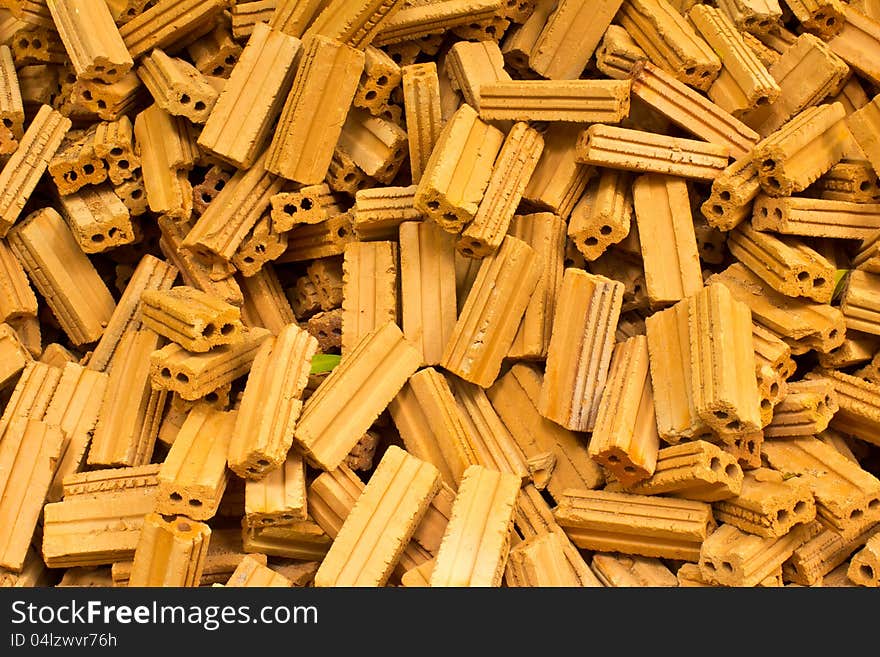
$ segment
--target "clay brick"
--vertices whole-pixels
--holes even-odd
[[[842,87],[849,73],[849,68],[843,60],[835,54],[823,40],[811,34],[800,34],[791,46],[786,47],[777,61],[767,69],[779,86],[781,92],[775,100],[748,112],[740,118],[764,137],[777,130],[803,110],[818,105],[830,96],[834,96]]]
[[[555,519],[578,548],[600,552],[619,552],[647,557],[698,561],[702,543],[717,528],[710,506],[707,502],[597,490],[570,490],[565,493],[554,511]]]
[[[0,389],[4,389],[15,382],[25,366],[34,359],[21,342],[16,332],[7,324],[0,324]]]
[[[89,465],[118,466],[134,466],[150,463],[166,398],[166,391],[151,389],[149,376],[150,354],[158,347],[159,335],[147,329],[139,329],[125,334],[120,341],[110,366],[107,388],[98,418],[87,461]]]
[[[308,520],[306,490],[307,486],[305,461],[297,451],[291,449],[283,463],[258,480],[252,479],[247,480],[245,486],[245,523],[251,527],[289,524],[295,521],[303,521]]]
[[[14,153],[18,147],[24,132],[23,126],[25,118],[25,114],[18,76],[9,46],[4,44],[0,48],[0,120],[4,124],[0,132],[0,154],[7,155]]]
[[[464,471],[468,466],[479,463],[477,454],[471,442],[468,425],[463,412],[456,403],[450,384],[436,368],[428,367],[412,375],[389,405],[389,411],[408,452],[438,468],[444,483],[454,489],[458,487]]]
[[[843,292],[840,298],[840,309],[844,316],[847,328],[853,330],[876,335],[880,333],[880,327],[877,323],[879,310],[874,301],[876,287],[880,281],[879,275],[859,270],[854,270],[849,273]]]
[[[756,230],[808,237],[822,237],[836,239],[867,239],[875,234],[880,225],[880,203],[860,203],[838,200],[831,200],[794,196],[775,197],[762,194],[755,199],[752,217],[752,224]]]
[[[170,52],[178,47],[210,32],[214,27],[217,17],[225,7],[223,0],[160,0],[155,5],[139,14],[119,28],[119,32],[125,45],[133,59],[137,60],[154,48],[160,48]]]
[[[235,276],[244,296],[244,302],[242,306],[242,320],[248,328],[260,327],[268,330],[275,336],[289,324],[297,322],[294,313],[283,292],[280,279],[272,263],[266,263],[254,274],[246,277]]]
[[[760,139],[759,134],[726,111],[658,66],[646,61],[635,64],[632,73],[632,94],[684,130],[710,143],[729,148],[730,156],[737,158],[748,155]]]
[[[267,24],[274,13],[276,6],[276,0],[243,0],[230,7],[229,11],[231,32],[234,39],[244,42],[250,37],[257,25]]]
[[[503,55],[497,43],[493,41],[458,41],[451,46],[444,58],[445,71],[451,82],[454,89],[461,92],[464,102],[481,112],[481,86],[498,82],[510,82],[512,79],[505,69]]]
[[[300,49],[300,40],[270,29],[263,25],[258,25],[231,71],[230,75],[199,136],[199,145],[225,161],[242,168],[250,168],[267,144],[271,133],[272,122],[279,116],[296,71],[294,64]],[[242,117],[235,110],[242,102],[247,104],[248,112]]]
[[[407,117],[407,130],[411,176],[414,184],[418,184],[424,171],[431,153],[439,137],[442,127],[442,121],[440,101],[440,89],[436,62],[427,62],[402,67],[401,71],[404,96],[404,107]]]
[[[591,566],[605,587],[671,587],[680,585],[678,579],[660,559],[628,555],[617,553],[595,553],[591,560]]]
[[[320,474],[309,487],[309,500],[310,508],[314,509],[315,517],[328,536],[335,539],[365,488],[364,482],[350,469],[342,465],[337,468]],[[405,545],[392,574],[396,580],[405,572],[428,563],[432,558],[432,554],[412,539]],[[438,493],[429,503],[428,509],[423,513],[421,522],[413,534],[414,538],[425,524],[430,519],[435,519],[435,502],[442,493]],[[439,529],[441,536],[446,524],[441,522]],[[443,504],[444,508],[452,505],[450,501]],[[450,514],[446,509],[445,514]],[[444,499],[448,496],[443,494]]]
[[[317,34],[304,37],[303,50],[291,91],[283,107],[275,134],[267,150],[266,169],[275,174],[305,185],[321,183],[326,174],[350,104],[354,96],[359,78],[364,66],[364,53],[341,42],[321,35],[319,29]],[[332,90],[331,96],[326,95],[328,89]]]
[[[599,401],[597,418],[592,433],[589,446],[589,455],[624,485],[630,485],[650,477],[654,472],[657,460],[660,440],[658,435],[650,376],[647,340],[646,336],[636,336],[616,344],[613,351],[607,381]]]
[[[509,587],[562,587],[583,586],[577,574],[568,567],[562,541],[567,539],[560,538],[557,534],[549,533],[528,538],[510,549],[504,575],[504,582]]]
[[[492,173],[482,199],[475,215],[461,233],[455,248],[467,257],[481,258],[496,252],[508,231],[510,223],[519,205],[529,179],[538,163],[544,144],[541,134],[524,122],[517,122],[509,131],[493,166]]]
[[[808,375],[829,379],[834,387],[839,408],[830,421],[831,427],[846,433],[855,433],[863,440],[876,445],[880,439],[877,432],[878,412],[877,404],[880,387],[871,380],[865,380],[856,375],[837,370],[820,370]],[[872,361],[870,369],[876,369],[876,361]]]
[[[62,369],[32,360],[25,366],[13,388],[0,419],[0,436],[11,425],[21,420],[40,417],[44,414],[59,383],[62,373]]]
[[[493,470],[518,476],[524,483],[530,480],[530,473],[526,458],[524,453],[494,409],[484,389],[453,376],[447,376],[465,428],[465,442],[474,456],[473,462]]]
[[[245,479],[258,479],[282,464],[291,448],[293,429],[302,409],[302,395],[305,388],[312,357],[317,349],[317,341],[306,331],[290,323],[275,337],[271,337],[261,344],[251,365],[229,448],[228,463],[231,470]]]
[[[160,49],[156,48],[148,55],[141,58],[139,67],[136,72],[156,102],[161,107],[173,115],[186,117],[195,124],[205,124],[217,100],[219,92],[198,69],[187,61],[170,56]]]
[[[246,552],[251,553],[259,552],[270,556],[309,561],[321,561],[326,554],[331,544],[332,540],[316,522],[310,518],[307,520],[289,525],[271,526],[263,528],[248,528],[243,531],[243,547]]]
[[[192,187],[187,178],[187,171],[193,167],[196,158],[195,143],[190,141],[190,123],[182,117],[174,117],[154,104],[137,114],[134,121],[134,135],[140,152],[144,187],[150,210],[156,213],[169,216],[178,220],[188,220],[192,212]]]
[[[417,368],[421,361],[421,353],[405,340],[399,328],[391,322],[387,322],[365,335],[352,350],[348,357],[335,368],[306,402],[294,434],[294,439],[303,449],[306,456],[326,469],[331,469],[340,463]],[[333,394],[337,390],[352,387],[358,390],[357,394]]]
[[[249,170],[239,169],[224,187],[189,231],[181,244],[181,248],[188,249],[207,263],[229,263],[251,230],[263,214],[269,209],[271,197],[281,191],[285,181],[267,170],[267,157],[263,153]]]
[[[340,528],[315,577],[315,586],[362,585],[381,586],[385,584],[440,485],[440,473],[435,467],[394,446],[390,446]]]
[[[534,249],[541,263],[541,275],[530,299],[513,342],[507,355],[512,359],[545,359],[549,347],[558,295],[561,289],[564,267],[565,223],[553,213],[534,213],[536,214],[514,216],[509,229],[509,234],[521,239]]]
[[[877,203],[880,199],[880,182],[874,169],[868,160],[845,160],[835,165],[819,179],[812,187],[819,192],[820,198],[828,200],[847,201],[855,203]],[[853,123],[850,123],[850,131],[854,134]]]
[[[50,206],[32,213],[11,231],[8,241],[17,258],[74,345],[83,345],[97,341],[102,335],[114,311],[116,303],[91,261],[82,251],[61,216]]]
[[[62,97],[66,98],[59,109],[70,115],[72,119],[78,119],[78,124],[83,118],[76,116],[84,114],[91,122],[96,118],[111,122],[118,121],[128,114],[132,115],[151,102],[152,98],[135,71],[131,70],[119,80],[110,84],[104,84],[96,80],[67,78],[68,82],[66,88],[63,70],[61,79],[62,87]]]
[[[44,509],[43,537],[41,547],[43,558],[50,567],[57,568],[111,564],[132,559],[137,546],[146,515],[154,509],[159,464],[149,464],[144,466],[105,469],[71,475],[65,481],[63,501],[47,504]]]
[[[754,347],[752,337],[751,313],[747,305],[737,300],[726,286],[715,284],[706,287],[691,298],[689,305],[689,341],[692,346],[691,371],[695,408],[698,415],[717,432],[743,434],[761,429],[760,402],[754,364]]]
[[[523,542],[552,534],[555,538],[553,550],[561,550],[561,556],[566,562],[559,566],[563,571],[567,568],[571,573],[577,586],[598,587],[602,585],[581,554],[555,520],[552,511],[538,489],[534,485],[528,484],[519,491],[514,519],[516,531],[523,536]]]
[[[294,192],[280,192],[271,197],[271,217],[274,228],[279,231],[288,231],[300,224],[315,224],[342,213],[342,209],[338,204],[333,192],[324,182],[318,185],[305,186]]]
[[[765,438],[784,438],[796,436],[814,436],[824,431],[838,410],[837,396],[832,382],[818,378],[788,383],[786,396],[773,408],[773,421],[763,429]]]
[[[43,502],[52,480],[54,469],[61,452],[63,437],[60,428],[41,421],[22,418],[6,426],[2,436],[4,449],[0,458],[0,470],[4,474],[0,478],[0,516],[3,520],[4,531],[0,541],[0,567],[18,572],[24,567],[27,552],[37,526]]]
[[[782,441],[767,441],[763,446],[762,452],[771,467],[781,472],[798,474],[813,493],[816,505],[816,519],[824,525],[842,535],[849,537],[860,531],[870,522],[875,522],[880,511],[877,498],[880,493],[880,480],[847,459],[832,447],[812,437],[801,437]]]
[[[104,252],[117,247],[133,243],[138,236],[135,226],[132,222],[130,212],[111,187],[107,185],[85,187],[76,192],[59,197],[59,209],[83,252],[90,254]]]
[[[710,225],[724,231],[731,230],[744,220],[751,216],[753,201],[760,193],[761,187],[757,167],[749,156],[737,160],[724,169],[712,182],[709,196],[699,208]]]
[[[194,406],[183,423],[158,472],[158,486],[155,510],[162,515],[180,514],[195,520],[210,520],[216,513],[227,484],[226,456],[236,418],[236,412],[221,411],[203,403]]]
[[[231,277],[222,278],[218,280],[212,276],[212,267],[197,259],[195,255],[189,251],[181,248],[183,241],[191,228],[191,224],[187,222],[181,224],[173,221],[160,219],[159,223],[161,234],[159,245],[163,254],[167,259],[179,272],[184,283],[201,290],[234,305],[240,306],[243,302],[243,293],[237,281]]]
[[[690,340],[689,319],[691,300],[687,298],[667,309],[656,312],[645,320],[658,430],[661,438],[668,443],[675,444],[684,439],[711,437],[712,432],[702,417],[697,413],[691,366],[692,356],[695,347]]]
[[[734,526],[745,532],[768,538],[781,538],[799,524],[812,522],[816,514],[816,506],[809,488],[796,477],[786,479],[783,474],[767,468],[759,468],[745,472],[743,477],[740,492],[736,495],[715,502],[713,508],[716,519],[720,522]]]
[[[417,185],[403,187],[377,187],[358,190],[355,195],[355,204],[353,210],[353,230],[360,241],[385,240],[392,240],[398,235],[400,225],[406,221],[419,221],[423,219],[422,213],[414,207]]]
[[[514,514],[520,482],[514,475],[495,472],[482,466],[474,465],[466,470],[452,507],[452,515],[443,537],[429,583],[433,587],[460,586],[500,586],[510,547],[510,535],[513,529]],[[465,544],[476,545],[473,554],[464,559],[459,546]]]
[[[752,152],[752,160],[758,167],[760,184],[764,192],[772,197],[789,196],[795,192],[803,191],[842,158],[847,136],[849,131],[845,123],[843,106],[837,102],[808,108],[757,144]]]
[[[22,137],[19,146],[0,171],[0,186],[4,190],[0,200],[0,237],[6,237],[9,230],[17,221],[26,203],[41,177],[46,170],[50,159],[54,156],[71,125],[71,121],[47,105],[42,105]]]
[[[352,105],[364,109],[374,116],[382,115],[391,105],[391,96],[401,83],[402,77],[401,67],[384,51],[369,45],[365,49],[365,64]]]
[[[627,172],[611,169],[602,169],[597,179],[591,182],[571,212],[568,223],[568,236],[587,260],[592,261],[602,255],[608,247],[625,239],[629,233],[633,216],[631,188],[633,180],[632,175]]]
[[[719,0],[718,6],[735,24],[739,29],[748,33],[762,34],[774,28],[782,17],[782,11],[778,0]]]
[[[707,94],[712,101],[739,119],[745,112],[776,100],[781,92],[780,86],[754,51],[749,48],[734,22],[721,8],[698,3],[686,14],[698,32],[719,55],[723,66],[716,80],[708,89]]]
[[[207,524],[193,521],[184,516],[171,516],[170,521],[156,513],[150,513],[145,517],[144,524],[135,552],[129,582],[129,587],[192,587],[197,586],[200,580],[211,535],[211,529]]]
[[[355,240],[354,227],[352,221],[352,212],[348,211],[315,224],[298,226],[296,230],[292,231],[288,239],[288,247],[284,254],[275,259],[277,263],[296,262],[339,255],[344,253],[345,245]]]
[[[745,303],[750,307],[753,319],[784,339],[791,346],[795,345],[825,353],[839,346],[845,338],[845,326],[843,314],[835,307],[798,298],[788,297],[775,291],[760,278],[740,263],[734,263],[718,274],[714,274],[707,279],[706,283],[720,282],[727,286],[736,299]]]
[[[228,79],[243,50],[242,46],[235,42],[232,37],[229,25],[224,21],[218,21],[215,25],[214,29],[187,44],[185,48],[187,53],[198,70],[203,74]]]
[[[564,428],[540,414],[538,407],[542,386],[542,373],[533,365],[517,362],[486,391],[495,409],[522,450],[529,462],[539,466],[533,473],[535,483],[545,487],[555,500],[559,501],[567,488],[594,489],[604,484],[604,475],[599,465],[591,459],[579,434]],[[552,470],[548,473],[540,474],[548,460],[552,463]]]
[[[192,353],[173,342],[153,351],[148,358],[149,376],[150,384],[158,391],[177,391],[184,399],[195,400],[211,392],[249,372],[262,342],[272,334],[269,330],[259,327],[253,327],[242,333],[242,339],[233,344],[222,345],[204,353]]]
[[[791,557],[783,564],[783,574],[786,580],[796,585],[807,586],[837,586],[826,582],[826,576],[844,563],[844,571],[848,565],[847,559],[857,550],[864,545],[871,533],[872,527],[867,528],[854,538],[844,538],[832,530],[822,527],[821,523],[815,522],[810,524],[811,536],[808,540],[795,550]]]
[[[880,534],[875,531],[861,549],[852,556],[847,569],[847,574],[850,579],[861,586],[876,587],[880,586],[880,538]]]
[[[496,253],[482,259],[476,278],[466,297],[440,362],[442,367],[468,381],[486,388],[493,383],[516,335],[522,317],[540,276],[540,267],[535,250],[517,238],[507,235]]]
[[[722,524],[706,538],[700,550],[699,568],[701,573],[707,580],[726,586],[738,586],[742,587],[755,586],[770,575],[788,559],[797,547],[804,543],[809,535],[806,525],[798,525],[780,538],[764,538],[743,532],[732,525]]]
[[[847,330],[846,337],[842,345],[826,354],[819,354],[819,365],[826,369],[837,369],[844,368],[854,365],[868,363],[880,348],[880,337],[874,335],[852,330]]]
[[[414,202],[415,208],[450,232],[456,233],[475,216],[491,176],[493,164],[503,144],[504,136],[501,131],[480,119],[476,111],[468,105],[463,105],[444,126],[432,151],[417,187]]]
[[[133,67],[133,60],[114,21],[107,3],[88,0],[73,0],[61,2],[47,0],[48,9],[78,78],[95,78],[107,83],[113,83],[125,75]]]
[[[241,561],[224,585],[228,587],[292,587],[292,582],[281,574],[263,564],[254,556],[248,555]]]
[[[699,291],[702,286],[702,277],[691,213],[687,186],[684,180],[670,176],[649,174],[638,177],[633,184],[633,203],[645,273],[645,279],[649,301],[653,307],[661,307],[674,303]]]
[[[393,242],[352,242],[346,246],[343,258],[342,343],[342,354],[348,354],[363,336],[387,321],[398,323],[398,245]]]
[[[727,242],[730,253],[780,293],[793,297],[804,296],[821,303],[830,303],[834,288],[834,265],[820,254],[795,237],[777,236],[772,233],[758,231],[749,223],[742,223],[730,233]]]
[[[577,124],[551,122],[544,133],[544,148],[538,163],[523,194],[523,202],[536,211],[547,211],[552,212],[563,218],[569,217],[582,195],[595,168],[577,161],[575,146],[582,127]]]
[[[440,35],[450,29],[494,19],[504,0],[441,0],[440,2],[404,7],[398,10],[382,25],[382,29],[373,37],[371,44],[379,47],[434,35]]]
[[[59,35],[54,28],[24,23],[14,34],[14,38],[10,41],[14,61],[21,66],[39,64],[62,64],[69,59]]]
[[[89,128],[83,133],[76,131],[70,131],[54,156],[50,159],[47,169],[60,195],[72,194],[87,185],[97,185],[106,180],[108,176],[107,165],[102,159],[98,158],[94,150],[94,137],[97,131],[93,128]]]
[[[47,503],[60,500],[62,496],[62,487],[66,476],[79,472],[84,469],[88,449],[94,432],[109,380],[109,376],[102,372],[95,372],[87,369],[76,363],[71,362],[64,365],[58,385],[42,419],[49,424],[60,428],[64,436],[50,487],[46,496]]]
[[[786,4],[803,29],[816,34],[826,41],[838,34],[845,24],[844,8],[846,5],[838,0],[786,0]]]
[[[243,277],[247,278],[256,275],[267,265],[271,263],[286,251],[288,244],[288,237],[286,232],[280,232],[275,228],[268,212],[264,212],[244,238],[231,258],[231,263]]]
[[[656,173],[708,181],[714,180],[727,166],[730,153],[728,147],[719,146],[700,141],[601,124],[594,124],[587,128],[578,139],[576,150],[576,160],[583,163],[644,173]]]
[[[370,44],[396,14],[400,11],[403,4],[402,0],[371,0],[367,3],[350,0],[331,0],[315,18],[307,30],[305,35],[319,34],[335,39],[361,50]]]
[[[192,352],[204,353],[219,345],[235,343],[240,340],[243,329],[240,318],[240,309],[195,288],[187,286],[176,286],[166,290],[144,290],[141,295],[141,322],[145,326]]]
[[[716,502],[734,497],[740,493],[743,482],[743,472],[733,456],[727,453],[717,445],[703,440],[694,440],[658,449],[654,472],[647,478],[628,485],[621,484],[621,491],[647,495],[665,495],[707,502]]]
[[[625,0],[617,16],[618,24],[624,27],[654,63],[676,76],[681,81],[703,91],[707,90],[719,74],[721,67],[720,59],[681,14],[666,0]]]
[[[838,34],[829,40],[828,44],[832,51],[844,60],[854,70],[874,84],[880,82],[880,68],[874,60],[872,54],[880,44],[880,24],[877,20],[859,11],[854,6],[842,5],[845,22],[843,28]]]
[[[380,116],[374,116],[361,108],[353,107],[349,111],[336,144],[335,152],[350,157],[355,166],[372,179],[389,185],[396,177],[407,154],[408,137],[406,131],[394,122]]]
[[[525,121],[529,120],[582,123],[618,123],[630,113],[630,80],[510,80],[485,83],[480,88],[478,111],[482,119],[488,121]]]
[[[433,222],[403,222],[399,230],[400,274],[401,293],[400,298],[402,327],[405,337],[419,347],[423,355],[423,365],[437,365],[442,357],[444,348],[452,334],[457,316],[454,259],[454,237]]]
[[[0,320],[5,321],[16,318],[37,315],[37,299],[31,287],[25,271],[6,240],[0,240]]]
[[[594,427],[611,358],[614,331],[619,314],[623,287],[620,282],[567,267],[564,274],[547,355],[546,372],[542,386],[539,406],[542,415],[572,430],[589,431]],[[573,361],[566,356],[572,348],[581,356]]]

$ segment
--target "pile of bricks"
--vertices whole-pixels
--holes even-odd
[[[880,0],[0,0],[0,584],[7,586],[880,586]]]

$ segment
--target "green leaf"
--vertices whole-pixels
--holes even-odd
[[[319,374],[332,371],[339,363],[341,359],[341,355],[329,354],[317,354],[312,357],[310,374]]]
[[[848,275],[850,271],[849,269],[836,269],[834,280],[835,285],[832,297],[832,301],[836,300],[842,292]]]

